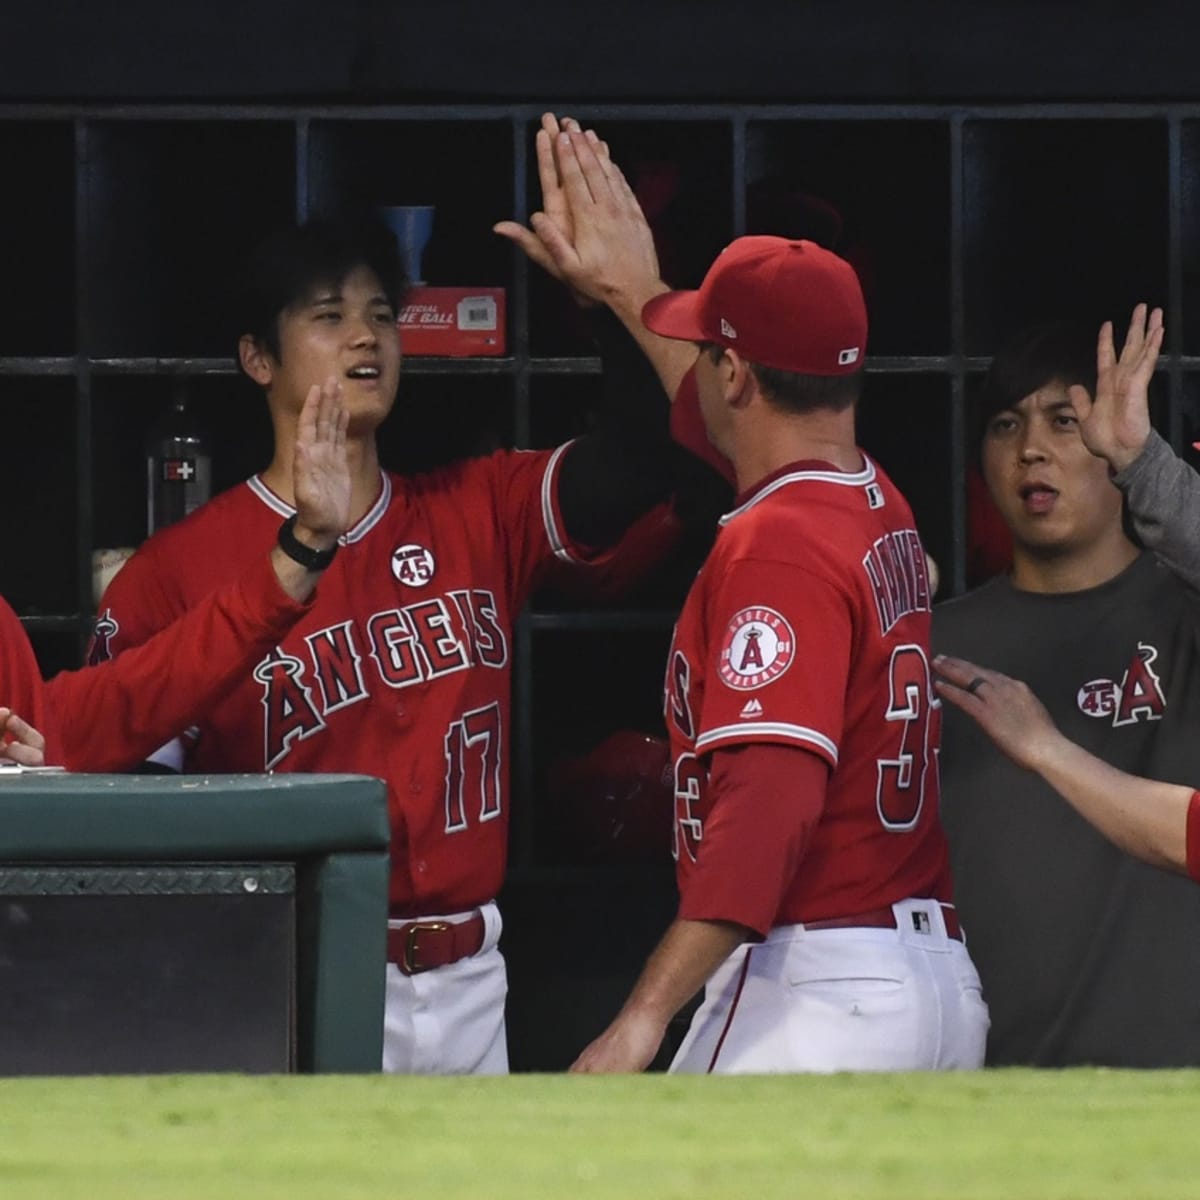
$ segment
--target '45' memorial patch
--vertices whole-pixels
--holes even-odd
[[[751,690],[771,682],[783,674],[791,664],[795,647],[794,631],[786,619],[775,610],[764,607],[747,607],[736,613],[727,626],[720,655],[719,670],[721,679],[727,686],[739,690]]]

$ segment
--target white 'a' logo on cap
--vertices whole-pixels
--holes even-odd
[[[720,330],[722,335],[729,338],[736,339],[738,335],[736,330],[723,316],[720,321]]]

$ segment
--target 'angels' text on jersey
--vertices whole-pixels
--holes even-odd
[[[262,686],[264,769],[271,770],[285,757],[294,740],[307,738],[325,727],[325,716],[367,699],[369,689],[364,678],[363,658],[370,657],[379,680],[389,688],[402,689],[476,666],[504,669],[508,661],[507,639],[497,619],[497,603],[492,591],[467,588],[405,606],[373,613],[362,628],[351,619],[306,635],[307,660],[277,649],[258,664],[253,676]]]

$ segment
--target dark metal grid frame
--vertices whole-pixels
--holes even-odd
[[[0,105],[0,123],[71,122],[74,132],[76,310],[75,355],[0,357],[0,377],[74,376],[76,393],[75,463],[79,485],[76,516],[77,612],[25,618],[28,629],[77,633],[82,643],[90,628],[90,559],[92,536],[91,434],[99,415],[92,402],[92,379],[105,376],[205,376],[235,374],[233,359],[159,356],[107,357],[95,355],[90,318],[95,281],[89,277],[87,251],[92,239],[103,232],[89,227],[88,190],[96,148],[91,133],[99,127],[124,122],[291,122],[295,131],[295,216],[303,220],[310,208],[313,121],[421,123],[480,121],[509,123],[513,169],[514,213],[526,213],[530,137],[544,107],[571,113],[589,123],[621,122],[662,124],[724,123],[730,130],[731,238],[746,229],[747,126],[774,123],[943,122],[948,131],[950,353],[942,355],[868,356],[866,371],[883,375],[917,373],[947,376],[951,391],[952,560],[948,575],[955,596],[965,590],[967,380],[985,369],[989,359],[966,355],[965,234],[965,128],[976,123],[1061,121],[1162,122],[1167,130],[1167,345],[1160,371],[1167,376],[1167,433],[1175,450],[1182,448],[1184,377],[1200,373],[1200,355],[1183,354],[1184,125],[1200,119],[1200,103],[954,105],[950,104],[551,104],[356,106],[204,105]],[[485,360],[409,359],[404,369],[411,374],[512,376],[514,386],[514,428],[517,445],[529,444],[531,424],[531,380],[536,376],[596,374],[600,363],[591,357],[535,357],[530,354],[527,262],[514,250],[509,356]],[[518,786],[532,778],[534,634],[542,629],[618,632],[668,626],[673,613],[627,611],[612,613],[525,613],[519,621],[515,646],[514,701],[515,780]],[[514,827],[514,864],[529,865],[533,833],[524,820]]]

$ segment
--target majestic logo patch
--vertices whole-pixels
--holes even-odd
[[[785,618],[773,609],[762,607],[749,607],[741,610],[734,616],[727,627],[720,656],[719,671],[722,682],[738,691],[755,689],[773,681],[783,674],[791,664],[795,648],[794,632]]]
[[[739,714],[739,718],[751,718],[761,716],[763,712],[763,707],[760,701],[756,698],[752,698],[743,707]]]
[[[433,577],[435,570],[435,560],[431,551],[419,544],[408,544],[400,547],[393,551],[391,559],[391,569],[394,576],[401,583],[413,588],[425,586]]]

